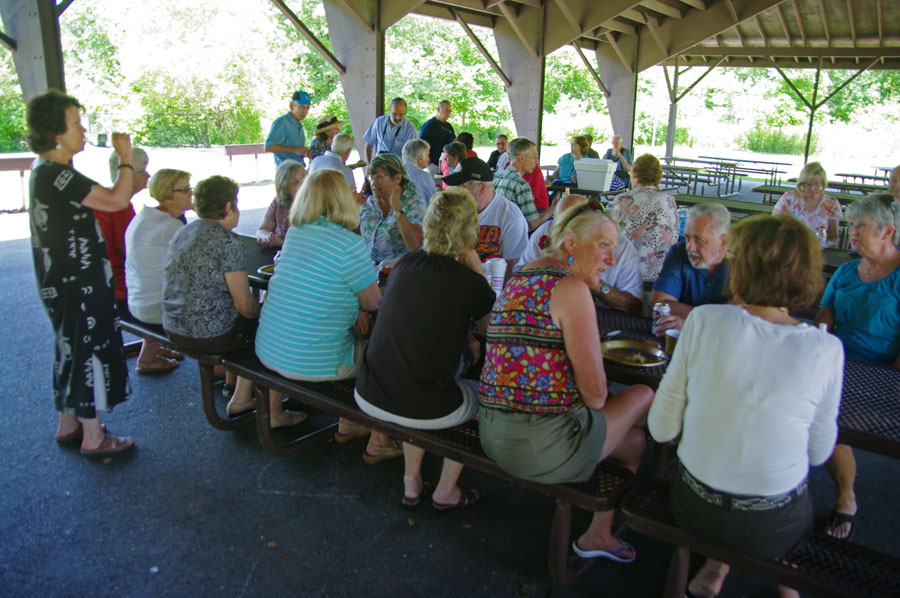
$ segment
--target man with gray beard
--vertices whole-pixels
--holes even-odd
[[[668,329],[681,329],[688,313],[696,306],[705,304],[726,303],[727,275],[727,265],[724,261],[731,218],[728,209],[718,203],[696,204],[689,212],[685,228],[685,240],[673,246],[668,252],[651,296],[651,304],[666,303],[671,307],[671,314],[660,318],[655,329],[657,335]]]

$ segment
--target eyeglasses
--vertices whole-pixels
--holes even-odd
[[[172,191],[175,192],[189,193],[193,191],[192,186],[188,185],[188,186],[181,188],[173,188]]]

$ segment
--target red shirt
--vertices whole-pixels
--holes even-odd
[[[537,164],[532,172],[523,176],[524,180],[528,182],[531,188],[535,207],[539,210],[546,210],[549,206],[549,198],[543,172],[539,165]]]
[[[108,255],[113,274],[113,283],[116,301],[127,300],[127,290],[125,284],[124,268],[125,256],[125,232],[135,213],[133,206],[129,204],[127,208],[116,212],[94,211],[95,217],[100,227],[106,243]]]

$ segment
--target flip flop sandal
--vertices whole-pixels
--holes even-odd
[[[62,435],[58,435],[54,438],[59,445],[69,445],[80,444],[83,438],[83,427],[80,421],[78,427],[70,433]],[[101,424],[100,427],[103,432],[106,433],[107,429],[105,424]]]
[[[170,349],[161,346],[159,350],[156,354],[164,358],[173,359],[180,361],[184,359],[184,354],[181,352],[176,350]]]
[[[272,429],[288,427],[298,425],[306,421],[309,416],[304,412],[285,411],[280,415],[271,419],[270,424]]]
[[[334,435],[335,442],[342,444],[347,443],[357,438],[370,434],[370,429],[364,426],[358,424],[352,423],[349,426],[342,423],[339,426],[338,430]]]
[[[412,498],[408,497],[404,494],[401,501],[401,506],[405,509],[411,511],[415,511],[423,499],[428,497],[432,491],[429,483],[425,482],[418,496]]]
[[[479,495],[477,491],[473,489],[461,489],[461,495],[459,501],[454,504],[445,504],[436,502],[432,499],[432,506],[435,511],[440,512],[446,512],[454,510],[467,508],[475,505],[479,499]]]
[[[849,541],[852,537],[855,528],[856,514],[852,515],[845,513],[838,512],[833,510],[829,515],[828,522],[828,528],[831,532],[825,531],[830,535],[836,538]],[[850,530],[847,536],[843,537],[834,536],[832,533],[836,528],[849,523],[850,525]]]
[[[585,550],[580,548],[577,544],[577,540],[572,543],[573,550],[580,558],[587,559],[603,558],[620,563],[630,563],[635,560],[636,554],[632,546],[620,538],[616,539],[622,544],[618,549],[609,551],[599,550]],[[631,551],[631,557],[623,557],[618,555]]]
[[[143,375],[166,372],[173,370],[179,365],[178,361],[156,355],[152,363],[152,365],[142,366],[138,364],[136,368],[136,373]]]
[[[226,406],[226,414],[231,417],[237,416],[253,409],[255,409],[256,405],[255,398],[242,403],[235,403],[233,397]]]
[[[402,447],[396,441],[392,441],[392,445],[382,446],[375,445],[369,442],[363,455],[363,459],[366,464],[375,465],[383,461],[403,456]]]
[[[104,439],[98,447],[94,449],[89,449],[81,448],[80,451],[83,456],[93,459],[97,458],[101,458],[114,455],[128,450],[134,447],[134,439],[129,437],[122,439],[118,437],[107,434]]]

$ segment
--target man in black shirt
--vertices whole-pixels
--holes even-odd
[[[497,149],[492,152],[487,163],[492,170],[496,170],[498,161],[501,155],[507,151],[508,147],[508,140],[507,136],[503,134],[499,134],[495,139],[495,145]]]
[[[451,113],[451,106],[449,101],[445,100],[438,104],[435,116],[425,122],[420,128],[419,137],[430,144],[429,159],[430,163],[427,169],[433,175],[440,174],[440,159],[442,147],[454,141],[456,135],[453,126],[447,122]]]

